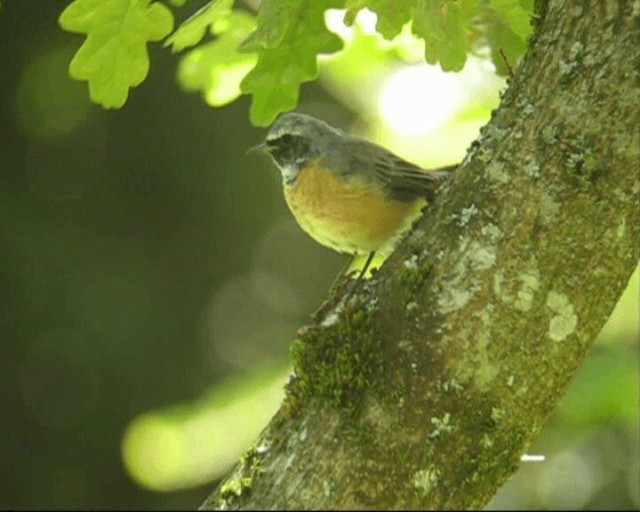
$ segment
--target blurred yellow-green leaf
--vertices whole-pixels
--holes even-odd
[[[237,49],[238,44],[245,38],[255,25],[254,18],[244,12],[236,11],[229,14],[224,20],[226,31],[222,31],[215,40],[199,46],[191,51],[181,60],[178,70],[178,79],[180,83],[186,90],[195,91],[201,91],[207,103],[213,106],[221,106],[234,100],[241,94],[240,83],[254,66],[257,58],[255,54],[239,53]],[[214,24],[213,31],[217,29]]]
[[[171,45],[174,53],[178,52],[195,45],[202,40],[208,28],[214,33],[213,27],[215,23],[226,19],[230,13],[233,5],[233,0],[213,0],[202,8],[181,24],[177,30],[166,39],[165,46]],[[242,25],[239,19],[237,24]]]
[[[415,0],[347,0],[345,7],[346,11],[345,16],[345,24],[352,25],[358,12],[363,8],[367,8],[377,14],[377,18],[376,29],[387,39],[392,39],[399,34],[403,26],[410,21],[415,9]]]
[[[638,390],[638,356],[633,347],[617,352],[603,349],[599,351],[597,347],[586,359],[562,404],[558,414],[564,416],[565,420],[579,426],[589,425],[617,419],[623,419],[631,424],[637,420],[639,399]]]
[[[197,402],[144,413],[133,419],[127,428],[122,441],[122,455],[125,466],[131,477],[146,488],[158,491],[166,491],[189,487],[221,477],[244,452],[276,411],[284,395],[284,384],[289,371],[280,369],[268,369],[232,379],[220,384]]]
[[[530,22],[533,11],[533,0],[521,0],[517,1],[509,0],[490,0],[490,3],[494,9],[497,17],[509,27],[511,31],[525,42],[532,32],[532,27]]]

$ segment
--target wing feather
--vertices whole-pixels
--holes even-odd
[[[433,170],[426,170],[408,161],[381,147],[363,139],[352,137],[349,143],[350,171],[355,177],[359,174],[365,173],[373,176],[378,183],[388,192],[389,196],[402,201],[412,201],[419,197],[425,197],[428,201],[432,200],[437,190],[457,167],[456,165]]]

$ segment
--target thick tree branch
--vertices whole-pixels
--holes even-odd
[[[518,466],[521,456],[555,407],[622,292],[638,260],[639,73],[638,3],[611,0],[599,2],[543,2],[534,40],[500,106],[456,174],[408,238],[369,282],[363,283],[347,301],[328,308],[300,334],[293,351],[296,374],[288,386],[288,397],[253,449],[203,505],[210,508],[481,508]]]

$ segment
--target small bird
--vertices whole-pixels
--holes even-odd
[[[288,113],[281,116],[269,129],[265,141],[249,150],[268,153],[281,171],[286,202],[301,228],[319,243],[336,251],[353,255],[368,254],[368,258],[360,275],[364,274],[376,252],[386,255],[391,253],[401,238],[410,228],[428,202],[432,201],[437,190],[457,165],[436,170],[425,170],[405,160],[382,147],[359,137],[345,133],[316,118],[300,113]]]

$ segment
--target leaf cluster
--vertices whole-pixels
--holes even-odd
[[[69,72],[74,79],[87,81],[91,99],[105,108],[120,108],[126,103],[130,89],[140,84],[150,71],[148,43],[162,40],[174,53],[185,52],[178,66],[178,81],[186,90],[200,91],[209,105],[220,106],[233,101],[242,94],[252,94],[251,121],[257,125],[268,125],[280,113],[296,107],[301,84],[315,79],[319,74],[317,55],[335,53],[343,47],[343,41],[326,27],[324,16],[327,9],[340,8],[345,10],[344,22],[351,26],[361,10],[366,8],[378,15],[376,29],[385,39],[394,39],[409,22],[413,33],[424,41],[424,59],[431,64],[439,64],[445,72],[462,70],[469,54],[488,50],[499,74],[505,74],[511,64],[524,52],[531,29],[532,0],[263,0],[257,16],[234,7],[234,0],[213,0],[200,9],[174,30],[174,14],[163,2],[151,0],[73,0],[60,15],[59,24],[67,31],[85,34],[86,38],[70,63]],[[189,0],[167,0],[174,9],[183,8]]]

